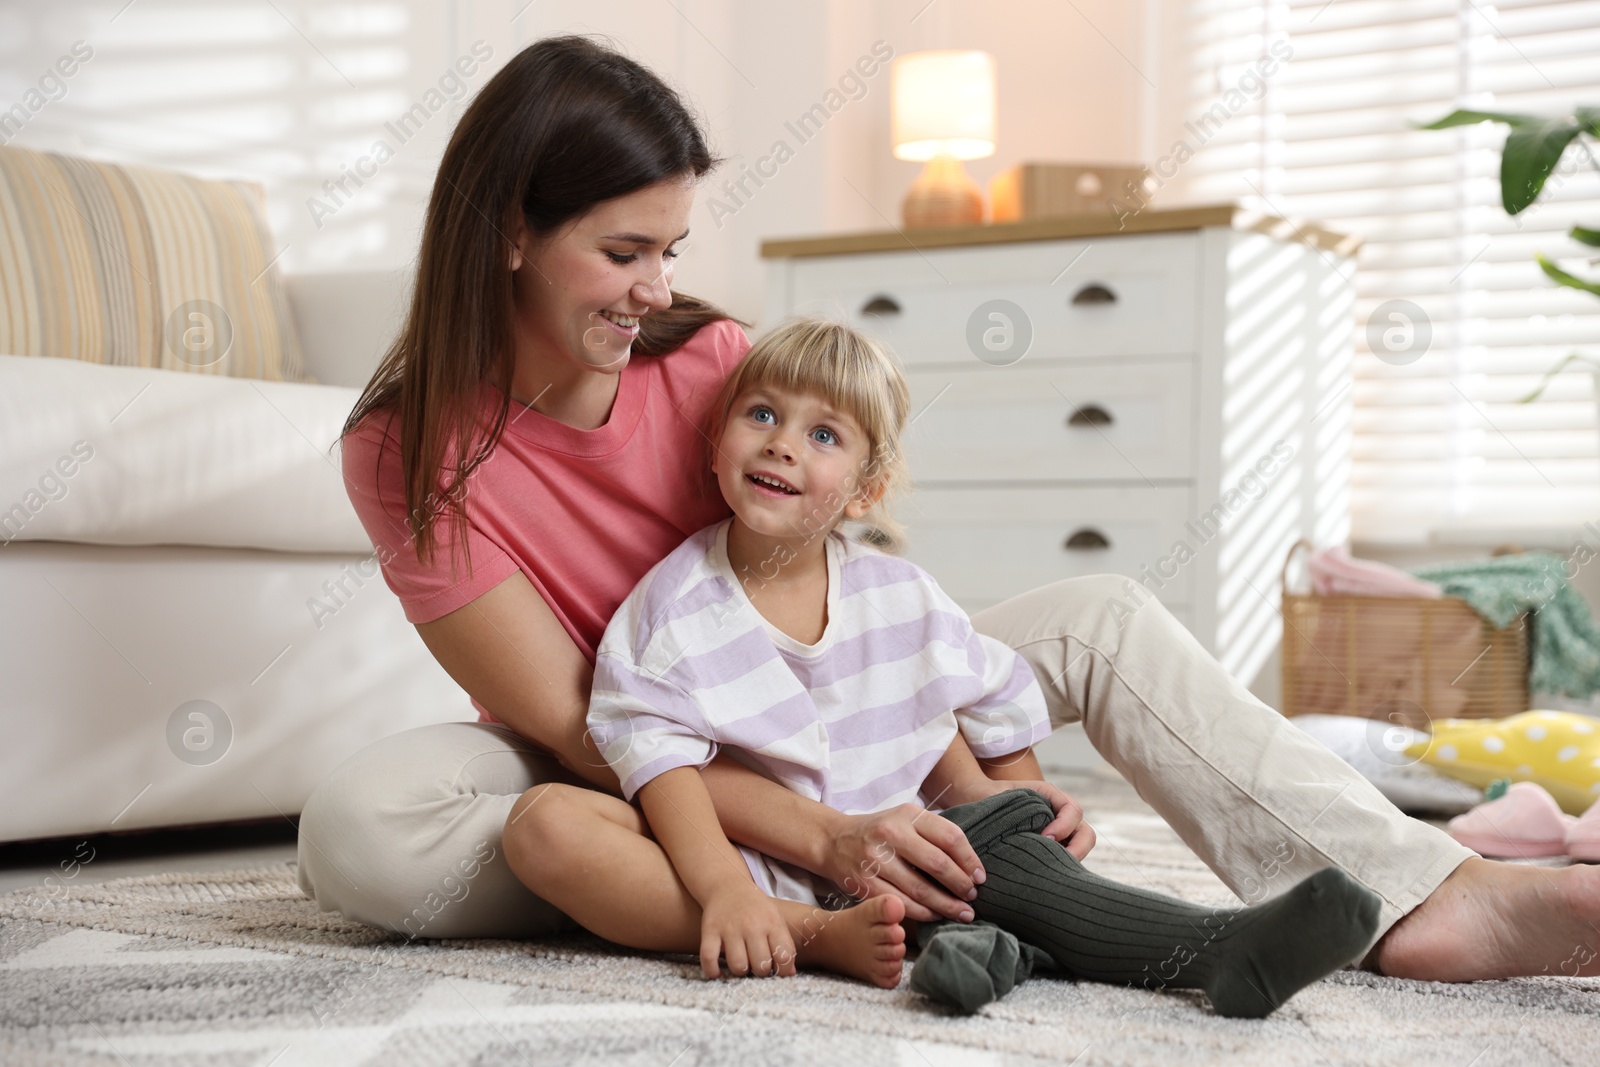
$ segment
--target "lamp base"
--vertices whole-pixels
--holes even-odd
[[[902,206],[903,225],[908,228],[979,224],[985,219],[981,189],[967,172],[959,159],[946,155],[930,159],[905,196]]]

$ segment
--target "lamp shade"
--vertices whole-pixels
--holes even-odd
[[[891,80],[892,137],[896,159],[926,161],[943,154],[958,159],[976,159],[994,154],[996,135],[996,79],[994,59],[987,53],[973,50],[933,50],[906,54],[893,60]]]

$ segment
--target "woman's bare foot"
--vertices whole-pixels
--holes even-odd
[[[1385,975],[1425,980],[1458,982],[1531,975],[1600,976],[1600,867],[1581,865],[1564,868],[1544,868],[1495,862],[1474,857],[1463,862],[1427,899],[1390,929],[1369,955],[1366,963]]]
[[[874,897],[845,909],[829,913],[820,926],[797,937],[797,962],[806,967],[823,969],[863,980],[884,988],[894,988],[900,981],[906,949],[906,935],[901,923],[905,916],[905,905],[900,898],[890,895]]]

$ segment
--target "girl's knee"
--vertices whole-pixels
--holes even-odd
[[[559,792],[567,787],[559,783],[542,783],[523,792],[513,804],[508,814],[507,821],[508,826],[522,822],[534,808],[548,802],[553,805],[559,804]]]
[[[523,881],[536,891],[547,887],[564,872],[583,867],[582,859],[594,851],[596,844],[619,827],[634,833],[646,833],[645,823],[637,811],[619,797],[592,789],[560,783],[546,783],[529,789],[516,800],[508,815],[502,836],[507,858]]]
[[[513,805],[507,817],[503,838],[507,852],[538,856],[543,861],[554,855],[564,855],[575,843],[584,840],[586,828],[598,816],[592,798],[599,796],[594,791],[561,783],[544,783],[526,790]]]

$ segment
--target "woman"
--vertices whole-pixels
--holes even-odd
[[[695,185],[715,164],[696,122],[671,90],[640,65],[580,37],[542,40],[514,57],[476,96],[451,137],[429,205],[409,319],[347,422],[343,458],[347,487],[392,587],[431,652],[472,697],[482,721],[434,725],[387,737],[349,758],[309,797],[300,823],[299,884],[326,911],[419,937],[527,937],[575,928],[519,880],[541,869],[535,822],[548,834],[562,819],[518,820],[552,780],[617,791],[619,784],[584,728],[595,647],[612,613],[640,577],[687,536],[730,514],[701,462],[697,427],[705,405],[749,345],[738,325],[715,308],[670,290],[673,260],[688,232]],[[1366,963],[1387,974],[1450,981],[1539,973],[1600,974],[1600,870],[1522,868],[1480,860],[1435,829],[1402,815],[1351,769],[1252,697],[1157,603],[1119,623],[1106,608],[1122,579],[1093,577],[1050,584],[974,615],[973,626],[1018,650],[1043,684],[1054,722],[1082,721],[1093,744],[1237,894],[1259,900],[1330,864],[1342,867],[1384,899],[1379,938]],[[977,860],[954,824],[909,806],[847,818],[719,755],[704,777],[729,839],[871,895],[896,894],[912,919],[964,918]],[[674,878],[670,864],[633,808],[615,845],[642,878]],[[577,868],[558,874],[603,903],[626,909],[637,887],[596,880]],[[1081,859],[1094,834],[1068,804],[1058,834]],[[1040,779],[1032,753],[985,769],[994,779]]]

